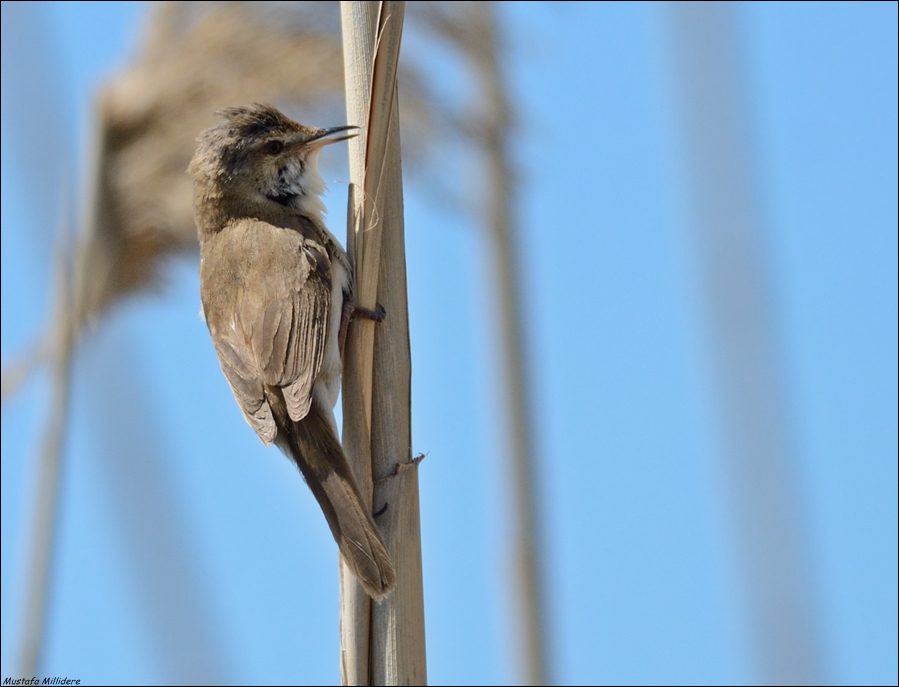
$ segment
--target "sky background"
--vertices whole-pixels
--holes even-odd
[[[500,9],[509,46],[506,70],[520,118],[513,153],[522,173],[517,206],[537,424],[539,490],[545,504],[551,648],[555,679],[563,684],[751,683],[759,679],[750,648],[732,512],[725,480],[684,170],[667,8],[655,3],[504,3]],[[336,549],[317,506],[290,462],[261,443],[241,418],[200,318],[196,258],[172,262],[159,293],[129,300],[86,337],[76,359],[70,433],[67,437],[45,675],[79,678],[83,684],[166,683],[182,679],[176,621],[202,639],[188,650],[214,680],[260,684],[339,683]],[[734,6],[773,320],[794,460],[791,467],[811,578],[809,582],[825,683],[897,684],[897,664],[897,73],[897,3],[759,3]],[[433,684],[506,684],[515,679],[507,482],[487,236],[468,214],[441,205],[414,179],[407,179],[406,224],[413,376],[413,451],[427,453],[420,472],[429,681]],[[61,200],[85,165],[83,143],[93,95],[132,55],[147,3],[2,3],[2,357],[4,364],[33,344],[47,317]],[[15,673],[36,457],[49,399],[47,375],[40,374],[2,409],[2,679]],[[342,227],[346,172],[329,177],[333,224]],[[461,71],[446,63],[436,85],[465,90]],[[106,366],[129,371],[113,386],[102,379]],[[404,59],[428,47],[410,35]],[[144,421],[121,419],[125,407]]]

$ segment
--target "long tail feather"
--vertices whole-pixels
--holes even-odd
[[[342,555],[369,595],[375,599],[384,598],[394,587],[396,576],[389,554],[369,509],[365,506],[345,455],[328,419],[317,403],[313,402],[308,415],[297,423],[287,416],[286,408],[279,403],[271,404],[279,426],[278,442],[297,464],[324,513]]]

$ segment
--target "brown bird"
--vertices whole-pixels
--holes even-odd
[[[352,270],[346,252],[324,224],[321,196],[325,186],[316,166],[322,146],[356,136],[353,125],[320,130],[299,125],[269,105],[255,104],[221,110],[222,123],[203,132],[189,170],[194,180],[194,208],[201,249],[200,271],[203,312],[222,368],[244,416],[266,446],[275,442],[297,465],[321,507],[344,558],[372,598],[381,599],[393,588],[396,575],[382,537],[361,495],[339,441],[333,412],[340,386],[342,344],[346,325],[354,310]]]

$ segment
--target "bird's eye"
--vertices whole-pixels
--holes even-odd
[[[265,152],[270,155],[276,155],[283,151],[284,147],[284,143],[279,140],[273,140],[266,143],[264,147]]]

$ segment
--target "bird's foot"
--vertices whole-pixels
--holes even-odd
[[[382,322],[386,317],[386,311],[382,305],[379,302],[374,310],[372,310],[358,306],[353,306],[352,318],[362,318],[371,320],[377,322]]]

